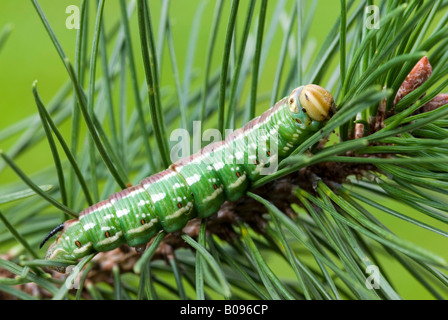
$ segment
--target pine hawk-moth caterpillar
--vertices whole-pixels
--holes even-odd
[[[46,259],[61,259],[75,261],[91,253],[108,251],[125,244],[135,248],[149,242],[161,229],[168,233],[183,229],[188,221],[194,218],[205,218],[217,212],[224,201],[234,201],[242,197],[254,182],[261,177],[261,170],[269,166],[274,160],[279,161],[285,158],[305,140],[324,126],[325,122],[329,119],[334,102],[332,95],[322,87],[312,84],[295,88],[291,94],[278,102],[271,108],[239,129],[227,136],[223,141],[215,142],[205,147],[201,151],[174,163],[165,170],[142,180],[139,184],[113,194],[107,199],[91,206],[81,212],[79,218],[66,221],[51,231],[43,241],[41,247],[51,237],[60,231],[62,232],[47,250]],[[274,139],[276,154],[271,154]],[[56,268],[59,272],[64,272],[65,268]]]

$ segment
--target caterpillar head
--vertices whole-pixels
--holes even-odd
[[[92,244],[89,240],[80,223],[79,220],[73,219],[74,220],[69,220],[60,225],[50,232],[41,244],[41,247],[51,237],[58,232],[62,231],[55,241],[55,242],[50,245],[47,251],[45,259],[50,260],[68,260],[75,261],[93,252]],[[59,272],[64,273],[65,271],[65,267],[55,267],[54,269]]]
[[[290,94],[288,101],[289,109],[293,116],[298,122],[307,124],[313,122],[322,122],[326,120],[330,117],[334,102],[333,95],[325,89],[317,85],[311,84],[297,88]]]

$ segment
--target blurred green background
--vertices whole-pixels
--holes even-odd
[[[0,29],[9,24],[14,29],[0,52],[0,130],[37,112],[31,89],[33,82],[37,79],[40,94],[44,102],[48,102],[68,79],[67,73],[31,2],[27,0],[1,0],[0,5]],[[183,69],[192,23],[200,0],[172,0],[170,8],[170,14],[179,70],[182,79]],[[52,26],[68,57],[74,62],[76,30],[70,30],[65,27],[67,17],[66,8],[70,5],[79,5],[81,1],[69,0],[40,0],[39,2]],[[400,236],[410,240],[448,259],[446,239],[433,233],[402,222],[386,214],[371,209],[378,218]],[[316,49],[320,45],[339,14],[339,1],[331,0],[320,0],[310,32],[310,38],[314,39]],[[431,298],[400,265],[385,260],[391,281],[398,286],[400,295],[408,299],[420,299]],[[28,174],[53,166],[52,156],[45,140],[28,150],[24,155],[16,159],[18,165]],[[195,56],[195,72],[200,79],[203,74],[206,50],[214,11],[215,1],[206,1],[205,13],[202,17]],[[266,64],[262,75],[259,92],[269,92],[272,85],[283,34],[283,30],[277,30],[278,35],[272,43]],[[225,26],[231,1],[224,6],[226,11],[220,24],[218,39],[214,57],[212,70],[216,69],[220,64],[224,42]],[[120,14],[118,1],[107,1],[104,16],[106,29],[110,30],[119,18]],[[133,30],[133,41],[139,77],[143,81],[143,71],[139,46],[136,15],[134,14],[131,21]],[[395,205],[394,209],[446,231],[446,226],[429,219],[408,207]],[[162,83],[174,88],[169,58],[165,47],[161,76]],[[157,29],[162,1],[151,1],[151,13],[154,20],[152,25]],[[0,186],[18,180],[14,173],[7,168],[0,173]],[[0,149],[7,151],[19,136],[15,135],[0,143]],[[246,2],[242,0],[237,30],[241,31],[245,15]],[[69,136],[70,122],[66,121],[60,128],[65,137]],[[267,22],[270,21],[275,3],[271,1],[268,6]],[[93,8],[96,1],[90,1],[91,8],[90,29],[94,22]],[[257,113],[261,113],[268,106],[262,106]],[[132,99],[132,93],[129,89],[128,99]],[[46,184],[46,181],[35,181],[39,184]],[[98,64],[98,77],[102,74]]]

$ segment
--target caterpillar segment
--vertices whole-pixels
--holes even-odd
[[[194,198],[194,206],[196,214],[199,218],[205,218],[217,211],[221,205],[225,201],[224,186],[212,165],[204,161],[204,155],[198,153],[188,158],[183,159],[171,165],[171,167],[179,176],[183,177],[187,184],[191,190],[191,197]]]
[[[225,199],[233,202],[243,196],[249,186],[249,181],[246,172],[242,166],[235,161],[233,149],[230,147],[230,143],[225,143],[229,141],[219,141],[203,148],[201,152],[204,161],[213,167],[214,170],[219,179],[223,184]]]
[[[308,85],[297,88],[288,96],[278,102],[271,108],[239,129],[227,136],[225,140],[210,144],[197,153],[174,163],[168,168],[143,180],[137,185],[113,194],[106,200],[100,202],[82,211],[78,219],[69,220],[52,230],[44,240],[41,246],[58,231],[62,232],[47,250],[46,259],[62,259],[75,261],[93,252],[109,251],[123,244],[137,248],[148,242],[160,231],[173,232],[182,229],[193,217],[205,218],[217,212],[225,200],[234,201],[243,196],[253,183],[263,176],[263,170],[276,164],[286,157],[305,140],[322,127],[330,116],[334,103],[332,95],[322,87],[315,85]],[[64,268],[57,268],[59,272],[64,272]]]

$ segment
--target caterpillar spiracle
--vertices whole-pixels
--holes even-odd
[[[322,87],[312,84],[295,88],[291,94],[278,102],[271,108],[239,129],[230,134],[222,141],[212,143],[193,155],[175,162],[165,170],[142,180],[139,184],[113,194],[107,199],[91,206],[81,212],[79,218],[66,221],[50,232],[41,245],[58,232],[63,231],[47,250],[46,259],[62,259],[75,261],[92,253],[112,250],[125,243],[132,247],[137,247],[147,243],[160,231],[171,232],[182,229],[188,221],[196,217],[205,218],[217,212],[224,201],[234,201],[243,196],[249,188],[251,184],[261,177],[261,169],[268,167],[274,160],[279,161],[285,158],[307,138],[320,129],[330,117],[334,101],[332,95]],[[278,153],[271,154],[273,136]],[[56,268],[61,272],[65,272],[65,268]]]

